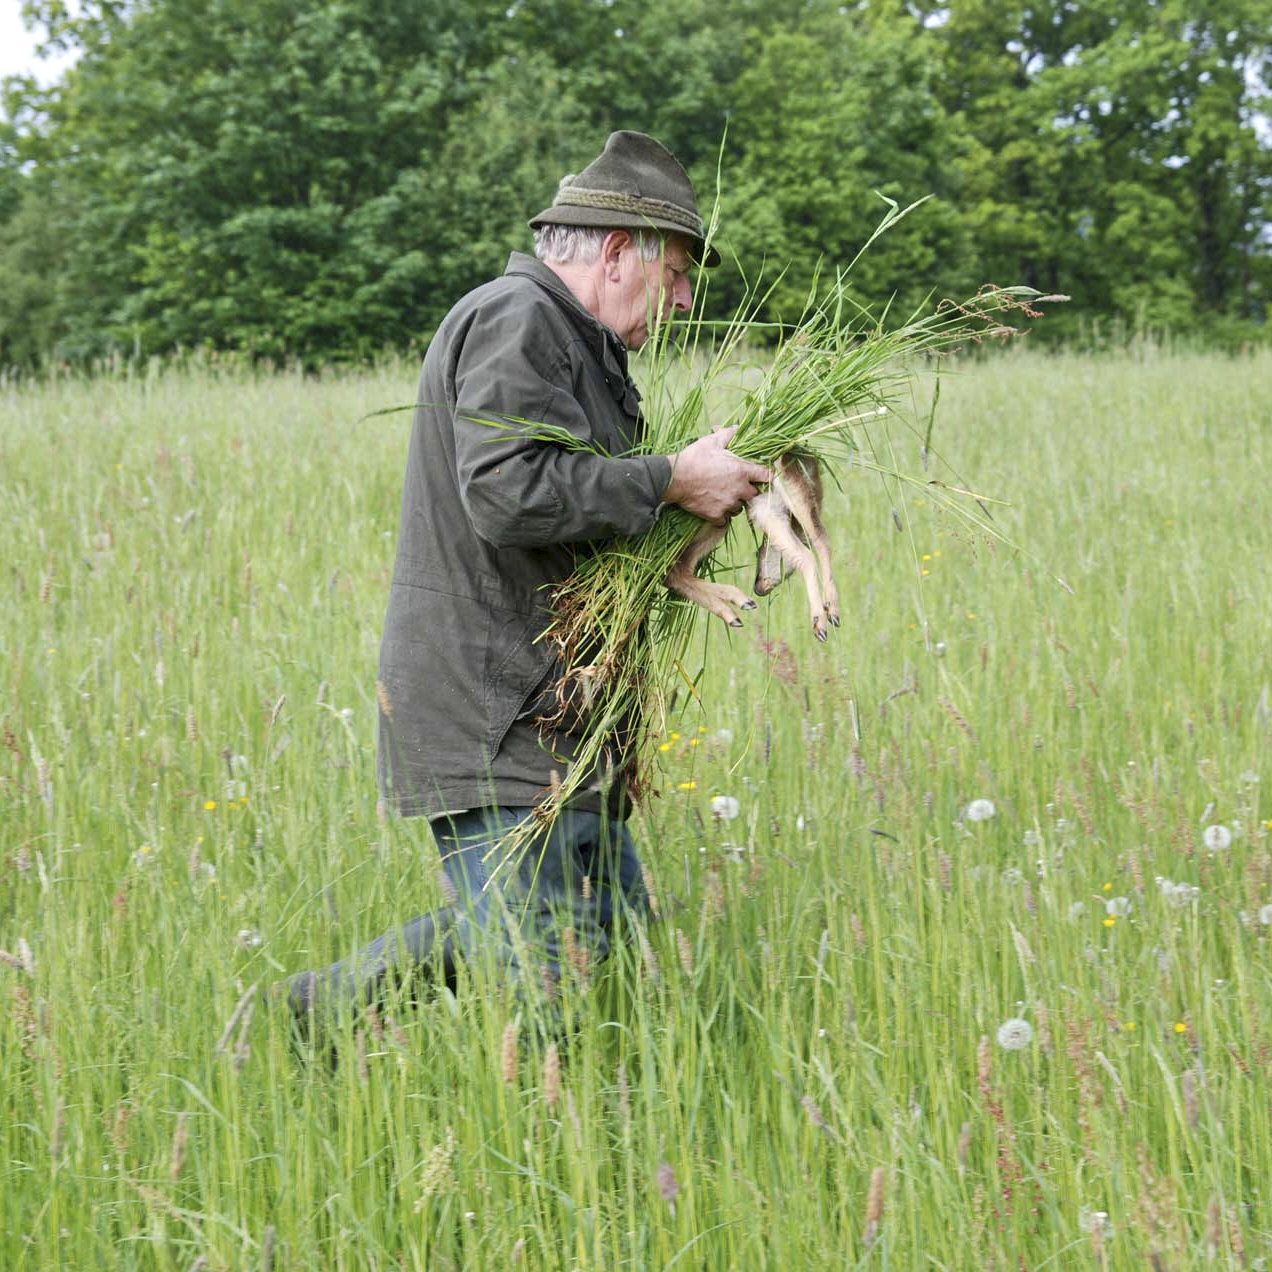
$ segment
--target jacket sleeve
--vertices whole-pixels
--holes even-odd
[[[527,437],[525,422],[561,427],[584,443],[598,441],[598,431],[574,394],[570,333],[528,320],[524,307],[492,306],[476,312],[456,356],[454,378],[456,463],[461,497],[478,535],[496,547],[534,547],[644,533],[654,524],[672,472],[666,456],[604,457]]]

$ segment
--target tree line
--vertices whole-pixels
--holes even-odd
[[[949,5],[883,0],[407,0],[89,0],[72,13],[63,0],[24,0],[23,12],[51,47],[79,50],[78,61],[49,89],[21,76],[4,81],[0,143],[0,366],[24,368],[204,346],[315,365],[422,345],[455,297],[501,270],[509,249],[528,249],[527,218],[550,202],[559,177],[591,160],[612,128],[637,128],[662,138],[689,168],[705,205],[717,204],[725,264],[711,283],[711,305],[725,317],[760,276],[771,285],[762,316],[779,321],[797,317],[817,271],[851,261],[886,206],[933,196],[873,246],[853,271],[862,300],[910,310],[930,295],[968,294],[983,282],[1024,283],[1074,298],[1042,328],[1050,339],[1141,326],[1236,342],[1266,333],[1272,283],[1272,138],[1265,112],[1272,75],[1272,0],[955,0]]]

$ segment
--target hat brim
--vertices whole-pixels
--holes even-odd
[[[566,205],[549,207],[527,222],[532,229],[551,224],[584,228],[627,229],[658,229],[678,234],[688,242],[691,256],[696,263],[708,268],[714,268],[721,263],[721,255],[714,247],[706,244],[702,238],[691,233],[673,222],[656,217],[640,216],[608,209]]]

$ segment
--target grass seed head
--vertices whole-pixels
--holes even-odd
[[[1182,1080],[1182,1088],[1185,1116],[1188,1126],[1192,1129],[1196,1129],[1200,1120],[1200,1104],[1197,1079],[1195,1071],[1190,1069],[1184,1073]]]
[[[824,1115],[818,1103],[809,1095],[804,1095],[801,1099],[801,1104],[811,1123],[820,1130],[826,1130],[826,1123]]]
[[[977,1054],[977,1076],[978,1084],[984,1089],[991,1080],[993,1066],[991,1045],[988,1035],[983,1035],[978,1045]]]
[[[876,1241],[884,1212],[884,1198],[886,1174],[886,1167],[878,1166],[872,1172],[867,1199],[865,1216],[864,1243],[868,1248]]]
[[[1214,1260],[1222,1248],[1224,1226],[1222,1209],[1217,1195],[1211,1195],[1207,1211],[1206,1228],[1206,1242],[1208,1258]]]
[[[679,962],[686,976],[692,978],[694,974],[694,960],[692,947],[686,935],[680,928],[675,928],[675,940]]]
[[[620,1062],[617,1069],[616,1080],[618,1094],[620,1114],[626,1127],[630,1126],[632,1115],[629,1084],[624,1062]]]
[[[187,1159],[189,1140],[189,1113],[184,1111],[178,1115],[172,1146],[170,1164],[170,1177],[175,1183],[181,1176]]]
[[[680,1184],[673,1168],[668,1162],[664,1161],[659,1164],[656,1174],[656,1181],[661,1199],[671,1207],[674,1215],[675,1201],[680,1191]]]
[[[555,1108],[561,1096],[561,1069],[558,1045],[555,1041],[548,1045],[545,1055],[543,1073],[543,1096],[546,1107],[550,1110]]]
[[[420,1187],[413,1211],[418,1214],[424,1210],[431,1198],[448,1194],[454,1190],[457,1185],[454,1162],[457,1151],[457,1140],[454,1128],[448,1126],[443,1140],[432,1148],[427,1154],[422,1165]]]
[[[501,1074],[504,1082],[510,1084],[516,1081],[518,1069],[518,1023],[514,1020],[508,1022],[503,1031],[501,1043]]]
[[[640,867],[642,878],[647,896],[650,910],[657,917],[660,911],[657,891],[653,874],[647,864],[642,861]]]

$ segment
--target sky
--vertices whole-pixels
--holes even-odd
[[[37,36],[25,29],[21,21],[21,0],[0,0],[0,76],[23,73],[34,74],[43,85],[53,82],[73,59],[62,55],[44,60],[37,58],[35,51]],[[79,6],[71,5],[73,11]]]

